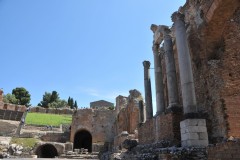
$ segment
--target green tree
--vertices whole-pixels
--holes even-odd
[[[51,98],[50,99],[50,103],[53,102],[57,102],[60,98],[59,97],[59,93],[58,95],[57,91],[52,91]]]
[[[21,87],[18,87],[12,90],[12,94],[14,95],[17,100],[17,104],[22,105],[24,105],[29,106],[30,104],[29,105],[31,98],[30,98],[31,96],[27,90],[25,88]]]
[[[8,103],[17,104],[18,102],[15,96],[16,95],[13,95],[9,93],[3,96],[3,101],[4,103]]]
[[[67,106],[67,102],[64,100],[60,99],[59,94],[58,95],[57,91],[52,91],[52,93],[46,92],[44,93],[43,98],[43,100],[37,105],[45,108],[61,108]]]
[[[78,109],[77,101],[75,100],[74,104],[74,108],[77,109]]]
[[[72,110],[74,106],[74,102],[73,98],[69,97],[68,100],[68,107],[69,105]]]

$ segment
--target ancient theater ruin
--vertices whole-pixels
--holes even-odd
[[[136,89],[129,90],[129,95],[119,95],[116,99],[116,106],[112,109],[113,103],[102,100],[91,103],[91,108],[67,111],[48,110],[38,109],[38,112],[50,112],[68,114],[72,114],[72,122],[69,128],[62,128],[55,132],[48,132],[40,136],[41,141],[33,149],[30,154],[43,158],[77,158],[111,160],[177,160],[208,160],[240,159],[240,44],[240,0],[187,0],[186,4],[173,13],[171,17],[173,23],[171,27],[164,24],[149,24],[149,34],[153,34],[153,44],[149,51],[153,52],[154,62],[143,61],[142,68],[144,84],[144,96]],[[15,121],[20,121],[18,114],[22,116],[26,108],[2,103],[2,93],[0,89],[0,118],[3,119],[11,115]],[[152,92],[152,83],[155,79],[155,93]],[[156,94],[156,103],[152,102],[152,94]],[[150,76],[150,68],[154,68],[154,75]],[[153,111],[153,104],[156,104],[156,115]]]

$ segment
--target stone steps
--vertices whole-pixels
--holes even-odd
[[[79,154],[65,155],[65,154],[60,156],[59,158],[75,159],[84,159],[95,160],[99,160],[98,156],[98,152],[93,152],[95,153],[87,154]]]

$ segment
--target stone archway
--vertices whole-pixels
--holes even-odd
[[[92,152],[92,135],[86,130],[81,130],[77,132],[76,133],[74,137],[74,149],[78,149],[83,148],[88,149],[88,152]]]
[[[46,144],[39,146],[37,149],[36,154],[38,158],[54,158],[59,155],[58,154],[57,150],[54,145],[50,144]]]

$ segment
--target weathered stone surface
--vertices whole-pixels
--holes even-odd
[[[74,143],[74,137],[77,132],[81,130],[87,130],[92,136],[92,141],[93,143],[100,142],[111,142],[113,138],[113,125],[115,118],[115,110],[103,110],[83,109],[79,109],[73,116],[73,118],[71,126],[71,130],[70,141]]]
[[[207,133],[206,122],[204,126],[205,119],[187,119],[183,121],[181,121],[181,142],[183,147],[201,146],[205,147],[206,146],[208,145],[208,135]]]

